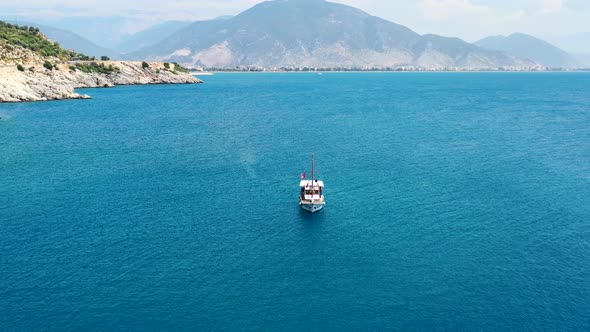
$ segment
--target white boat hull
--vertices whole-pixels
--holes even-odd
[[[299,186],[300,188],[299,204],[302,209],[311,213],[314,213],[322,210],[325,205],[325,201],[323,193],[325,187],[324,182],[315,178],[314,165],[314,156],[312,153],[312,166],[311,179],[309,180],[306,179],[306,174],[303,172]]]
[[[306,203],[300,202],[300,206],[302,209],[311,213],[314,213],[319,211],[323,209],[325,205],[325,203],[319,203],[315,204],[311,203]]]

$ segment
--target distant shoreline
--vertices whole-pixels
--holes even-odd
[[[334,70],[320,71],[322,70],[314,71],[296,71],[264,70],[259,71],[253,70],[249,71],[245,70],[209,70],[206,75],[228,73],[242,73],[246,74],[263,73],[306,73],[310,74],[338,73],[590,73],[590,68],[588,69],[564,70],[427,70],[407,70],[403,71],[389,70]],[[196,72],[193,76],[199,76]]]

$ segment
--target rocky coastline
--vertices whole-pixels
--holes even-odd
[[[86,88],[113,87],[119,85],[175,84],[190,84],[203,83],[199,79],[186,72],[170,69],[170,64],[159,62],[105,61],[98,61],[93,63],[117,69],[109,73],[87,72],[77,69],[75,65],[82,62],[60,63],[50,70],[38,65],[34,66],[25,66],[27,70],[19,70],[16,64],[0,64],[0,102],[18,102],[41,101],[68,99],[90,99],[89,95],[77,93],[74,89]]]

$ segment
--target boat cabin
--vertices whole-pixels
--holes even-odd
[[[319,200],[323,197],[324,185],[324,181],[314,180],[302,180],[300,183],[300,195],[302,201],[312,201]]]

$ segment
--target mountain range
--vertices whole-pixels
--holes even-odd
[[[546,35],[544,39],[557,46],[562,49],[566,50],[573,54],[590,54],[590,32],[577,32],[575,33],[568,33],[570,34],[558,33],[550,34]],[[586,28],[588,31],[589,27]]]
[[[529,35],[519,33],[515,33],[509,36],[491,36],[475,42],[475,45],[485,48],[506,52],[524,59],[528,59],[551,68],[575,68],[580,66],[578,60],[566,52],[549,43]]]
[[[261,3],[229,19],[196,22],[174,33],[161,42],[126,55],[130,59],[156,59],[208,67],[258,66],[263,67],[301,66],[324,67],[372,67],[415,66],[431,68],[463,67],[467,68],[532,67],[535,63],[499,51],[484,49],[456,38],[449,38],[436,35],[420,35],[408,28],[368,14],[353,7],[321,0],[276,0]]]
[[[136,19],[127,17],[115,16],[67,16],[60,18],[30,20],[46,26],[51,26],[63,30],[71,31],[83,37],[100,46],[117,51],[119,53],[117,49],[124,38],[128,36],[128,31],[131,29],[143,30],[143,24]]]
[[[42,30],[52,39],[88,55],[107,55],[111,57],[133,60],[160,60],[196,66],[228,68],[239,66],[278,67],[347,67],[376,68],[408,66],[436,69],[457,67],[471,69],[494,68],[515,68],[528,69],[543,66],[554,68],[576,68],[590,65],[590,57],[583,54],[572,55],[538,38],[519,33],[508,36],[496,36],[485,38],[472,44],[457,38],[450,38],[432,34],[421,35],[404,26],[373,16],[353,7],[321,0],[275,0],[260,3],[236,16],[223,16],[212,20],[192,22],[182,21],[168,21],[131,35],[120,34],[124,21],[120,16],[107,20],[94,20],[79,32],[82,36],[59,29],[43,26]],[[97,28],[110,22],[118,32],[105,40],[100,39]],[[111,48],[100,47],[95,43],[107,43]],[[68,26],[70,20],[59,23]]]
[[[192,22],[186,21],[167,21],[148,28],[144,30],[131,35],[125,36],[118,44],[116,48],[122,54],[128,53],[142,48],[151,46],[163,40],[175,32],[189,25]]]
[[[575,54],[573,55],[582,68],[590,69],[590,54]]]

